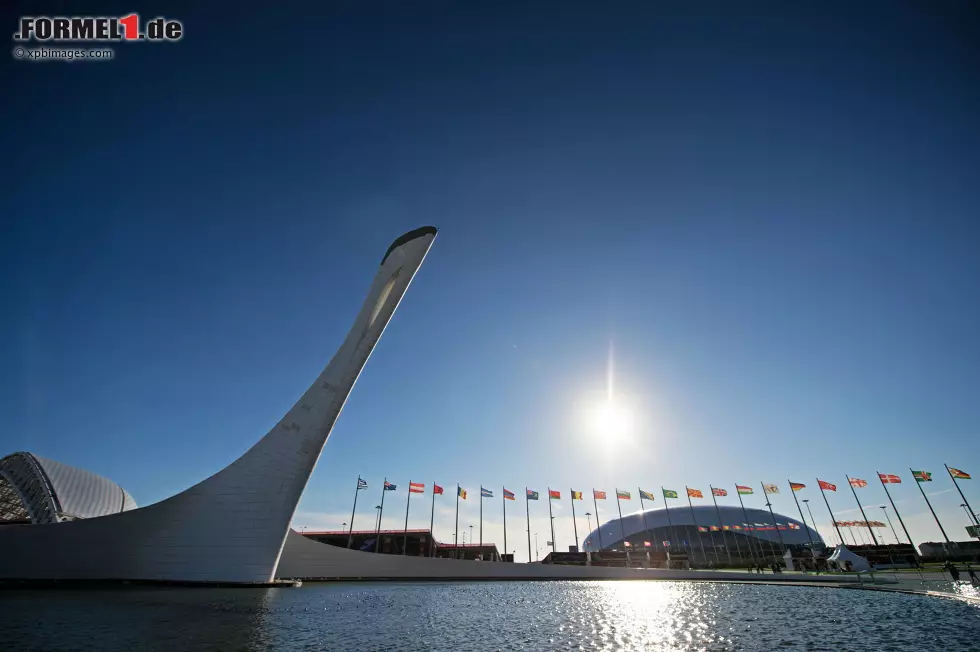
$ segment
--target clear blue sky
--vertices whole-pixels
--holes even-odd
[[[284,22],[281,2],[236,15],[167,2],[167,16],[184,20],[186,37],[177,44],[117,45],[117,60],[106,63],[2,63],[10,98],[1,108],[11,183],[1,195],[2,453],[24,449],[107,475],[146,505],[177,492],[227,464],[268,430],[316,376],[342,340],[388,243],[403,231],[428,223],[442,231],[351,396],[301,503],[296,526],[339,528],[346,521],[358,472],[372,484],[359,503],[358,525],[370,527],[383,476],[400,485],[386,505],[385,527],[401,527],[407,481],[438,481],[450,490],[438,504],[437,537],[451,542],[455,482],[471,490],[459,522],[477,526],[479,484],[512,489],[673,488],[780,482],[776,510],[796,514],[785,480],[804,481],[822,532],[830,519],[814,487],[816,475],[840,485],[831,500],[840,518],[858,519],[843,474],[869,479],[867,505],[885,502],[875,470],[904,474],[894,496],[918,541],[940,537],[909,475],[909,466],[935,471],[934,502],[952,537],[964,538],[965,517],[941,465],[946,461],[979,477],[963,485],[975,508],[980,505],[980,267],[980,20],[971,1],[902,7],[895,3],[702,3],[690,3],[499,2],[333,3]],[[611,346],[616,392],[636,410],[633,438],[610,450],[587,427],[584,415],[603,400]],[[522,500],[511,511],[508,546],[527,556]],[[499,541],[500,501],[486,501],[488,538]],[[559,546],[572,543],[567,500],[559,508]],[[158,14],[162,5],[105,7],[106,12]],[[428,525],[428,495],[414,504],[412,525]],[[531,513],[543,546],[547,503]]]

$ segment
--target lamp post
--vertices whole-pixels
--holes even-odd
[[[473,526],[471,525],[469,526],[470,532],[470,539],[469,537],[470,545],[474,544],[473,543]]]
[[[885,515],[888,523],[896,539],[896,541],[899,545],[901,543],[898,537],[893,525],[887,512],[887,505],[879,505]]]
[[[376,520],[375,531],[380,530],[380,515],[382,507],[380,505],[376,505],[375,508],[377,513],[376,514]]]
[[[588,519],[589,531],[590,535],[592,530],[591,525],[591,512],[586,512],[587,519]]]
[[[538,539],[538,533],[534,533],[535,541],[535,561],[538,561],[540,556],[539,552]]]
[[[813,529],[817,530],[815,519],[812,515],[812,511],[809,505],[809,499],[803,499],[802,502],[806,505],[808,513],[810,517]],[[819,535],[819,530],[818,533]]]

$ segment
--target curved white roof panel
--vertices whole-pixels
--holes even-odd
[[[0,459],[0,520],[17,520],[35,523],[48,523],[110,515],[136,508],[137,504],[129,493],[109,479],[85,470],[25,452],[19,452]]]

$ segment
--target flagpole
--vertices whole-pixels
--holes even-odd
[[[645,505],[643,497],[644,494],[641,488],[638,485],[639,498],[641,505],[641,513],[643,521],[644,527],[644,539],[652,539],[652,537],[650,537],[649,530],[645,513]],[[652,540],[650,542],[652,547]]]
[[[778,523],[775,518],[770,499],[768,497],[769,493],[765,491],[765,483],[760,483],[762,486],[766,500],[766,505],[769,509],[777,535],[778,540],[781,548],[786,548],[781,536]],[[780,556],[780,558],[785,551],[777,556]]]
[[[458,559],[459,548],[458,525],[458,512],[460,492],[460,487],[457,482],[456,508],[455,523],[454,546],[454,559]]]
[[[719,522],[719,528],[723,541],[723,545],[726,551],[727,558],[730,565],[733,563],[729,548],[725,539],[722,518],[717,502],[713,486],[709,485]]]
[[[435,489],[437,484],[433,481],[432,486],[432,505],[430,519],[430,532],[429,537],[431,550],[429,551],[434,553],[435,549],[435,542],[433,528],[434,530],[434,501],[436,493]]]
[[[575,513],[574,500],[574,493],[570,488],[570,494],[572,510],[573,518],[573,528],[575,536],[576,546],[576,551],[580,550],[579,549],[579,538],[577,532],[577,525]]]
[[[661,490],[662,495],[665,505],[665,511],[667,516],[672,538],[673,539],[668,546],[668,553],[673,545],[679,542],[670,516],[668,500],[665,494],[664,490],[662,485]]]
[[[738,490],[738,486],[736,482],[736,491],[740,504],[743,517],[743,527],[749,527],[747,515],[741,495]],[[750,552],[753,562],[757,561],[755,554],[755,548],[752,544],[752,537],[746,536]],[[759,543],[760,559],[762,556],[761,540]]]
[[[599,542],[599,550],[601,551],[603,547],[602,543],[601,530],[601,523],[600,518],[598,512],[597,501],[595,489],[593,487],[593,495],[595,510],[597,526],[596,530],[598,534]]]
[[[788,482],[802,521],[807,532],[810,545],[811,554],[811,558],[813,558],[813,551],[814,545],[809,528],[803,514],[802,509],[796,496],[796,492],[793,488],[793,483],[787,479]]]
[[[690,509],[695,528],[695,533],[698,539],[702,555],[703,562],[706,566],[707,562],[706,554],[704,550],[703,541],[700,531],[699,532],[695,513],[693,509],[693,504],[691,498],[689,487],[685,485],[687,495]]]
[[[821,481],[817,478],[818,486],[826,505],[829,513],[832,519],[832,523],[834,526],[842,545],[844,544],[844,539],[842,535],[839,527],[838,522],[831,509],[829,503],[828,499],[826,497],[826,492],[821,485]]]
[[[504,487],[502,487],[502,494],[503,516],[503,528],[504,548],[504,552],[505,556],[508,553],[507,546],[506,514],[506,491]]]
[[[387,481],[385,476],[382,488],[382,497],[376,530],[376,541],[375,545],[376,547],[375,552],[380,553],[380,534],[384,503]]]
[[[532,563],[532,554],[530,526],[529,509],[529,503],[528,490],[526,485],[525,496],[526,501],[527,523],[528,546],[529,558],[528,563]]]
[[[481,560],[482,558],[483,545],[482,532],[482,527],[483,523],[482,516],[482,506],[484,498],[483,493],[483,488],[481,483],[480,490],[480,509],[479,524],[480,550]]]
[[[874,546],[878,545],[877,539],[875,535],[861,503],[856,493],[855,487],[851,482],[851,478],[847,475],[845,475],[857,503],[860,511],[870,534]]]
[[[880,472],[878,472],[879,481],[880,481],[892,507],[902,527],[905,534],[913,548],[915,551],[915,547],[910,536],[908,531],[900,514],[896,507],[885,482],[884,481]],[[918,555],[918,551],[916,549],[916,555]]]
[[[352,536],[354,520],[354,516],[356,512],[356,506],[358,495],[360,489],[360,485],[361,479],[359,475],[358,477],[357,487],[355,491],[355,496],[353,504],[352,514],[350,524],[349,536],[347,546],[348,549],[350,549],[352,545]]]
[[[933,508],[922,487],[922,483],[916,480],[916,483],[936,522],[947,544],[951,543]],[[910,471],[915,479],[914,472],[910,467]]]
[[[412,493],[412,481],[410,480],[407,493],[406,512],[404,529],[403,538],[403,556],[407,556],[407,535],[408,523],[410,500]]]
[[[626,553],[627,561],[627,567],[631,566],[630,552],[628,543],[626,539],[625,530],[621,509],[621,503],[619,496],[618,488],[614,488],[616,493],[617,505],[618,510],[624,549]]]
[[[954,485],[957,489],[969,512],[970,517],[974,522],[974,524],[980,526],[980,522],[974,512],[958,484],[956,477],[952,473],[949,466],[944,464],[948,473],[953,481]]]
[[[552,500],[550,487],[548,487],[548,494],[549,514],[550,520],[551,542],[552,552],[556,552],[557,548],[555,540],[553,520],[554,519],[553,514],[551,500]]]

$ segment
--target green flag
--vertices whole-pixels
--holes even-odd
[[[664,498],[678,498],[678,494],[676,491],[672,490],[663,490]]]

